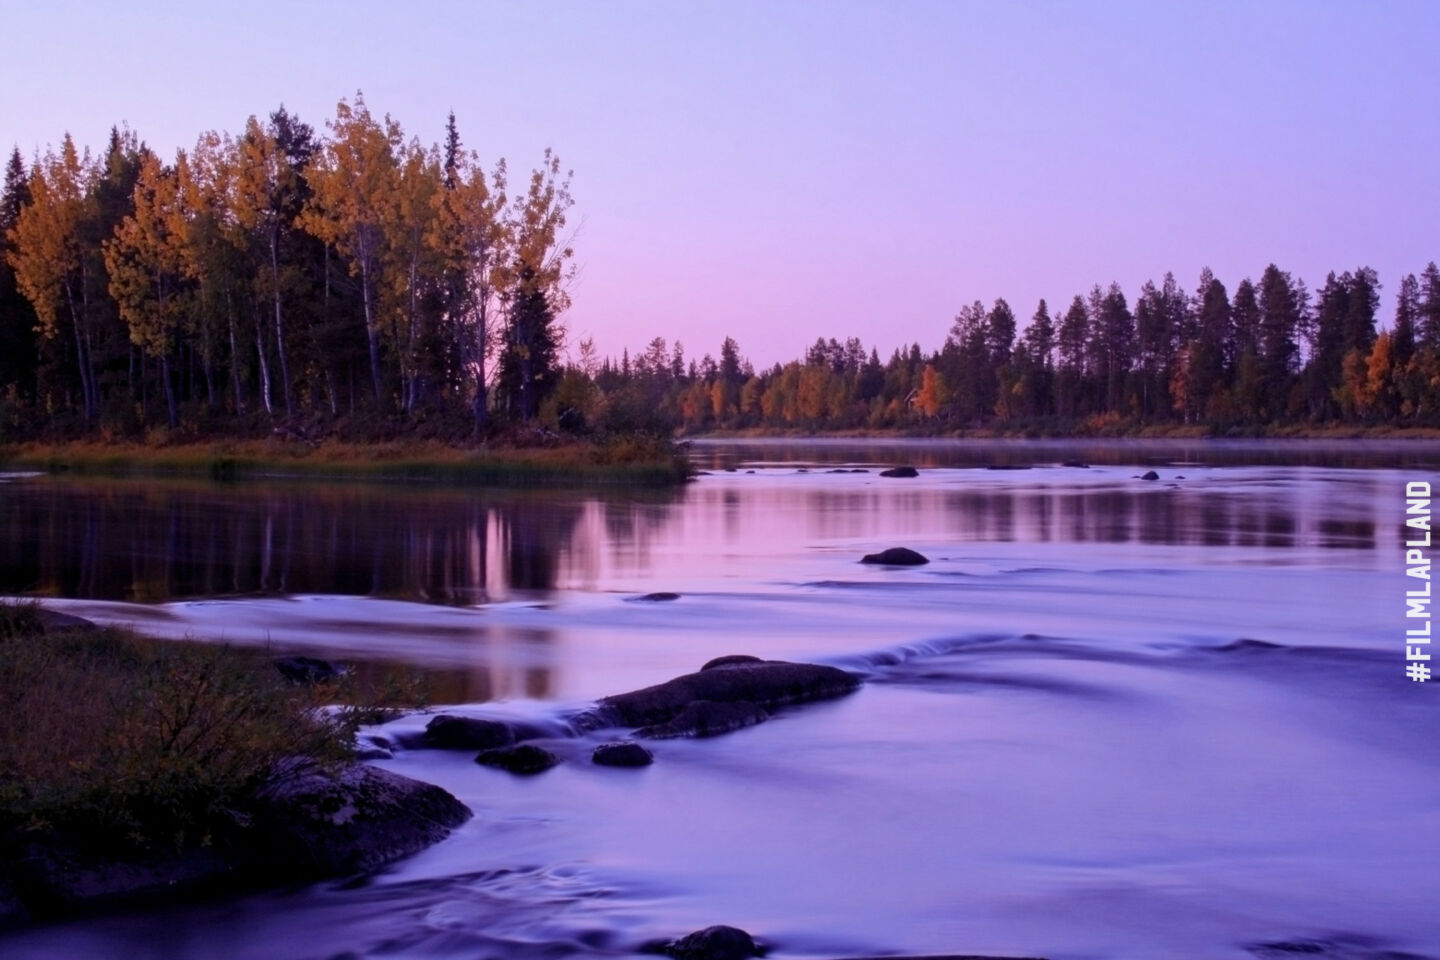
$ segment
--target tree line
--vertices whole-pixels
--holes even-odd
[[[1401,280],[1389,326],[1381,329],[1381,283],[1372,268],[1329,274],[1318,292],[1272,263],[1256,282],[1246,277],[1231,291],[1206,268],[1193,292],[1184,291],[1171,273],[1142,287],[1132,307],[1120,285],[1095,286],[1057,313],[1042,299],[1023,329],[1008,301],[975,302],[960,309],[941,348],[927,353],[917,344],[895,350],[886,360],[858,339],[818,339],[803,358],[758,371],[741,358],[734,340],[725,339],[718,364],[710,357],[686,365],[681,346],[656,338],[641,355],[601,362],[594,379],[605,394],[630,395],[630,405],[690,431],[719,428],[956,430],[995,427],[1093,431],[1149,424],[1192,424],[1225,429],[1295,424],[1440,424],[1440,270],[1434,262]]]
[[[487,168],[463,145],[452,113],[443,143],[424,146],[389,117],[375,117],[359,94],[340,103],[321,134],[282,107],[235,135],[210,131],[167,162],[127,130],[114,129],[101,155],[79,150],[69,136],[27,164],[17,149],[9,156],[0,203],[0,426],[3,435],[206,436],[236,432],[475,435],[525,424],[573,434],[746,428],[955,430],[996,426],[1057,432],[1175,423],[1223,428],[1326,423],[1440,425],[1440,272],[1435,263],[1401,279],[1388,324],[1382,324],[1381,282],[1371,267],[1329,274],[1318,291],[1273,264],[1229,289],[1207,269],[1189,292],[1169,273],[1130,301],[1118,284],[1096,285],[1055,313],[1043,299],[1024,326],[1005,299],[962,307],[939,349],[897,348],[886,360],[858,339],[818,339],[802,358],[757,371],[728,337],[715,358],[686,359],[682,344],[657,337],[639,354],[601,359],[587,340],[567,360],[560,316],[568,305],[570,178],[551,151],[513,192],[503,159]]]
[[[554,388],[572,250],[564,234],[571,201],[568,175],[550,150],[513,194],[503,159],[487,169],[462,143],[452,112],[443,144],[424,146],[388,116],[376,117],[359,96],[340,102],[322,135],[281,106],[264,121],[251,117],[238,135],[209,131],[167,161],[126,130],[114,129],[101,155],[79,150],[70,136],[27,164],[16,148],[6,167],[0,217],[0,421],[9,434],[92,432],[118,437],[149,431],[214,433],[245,426],[353,421],[485,429],[493,417],[532,420]]]

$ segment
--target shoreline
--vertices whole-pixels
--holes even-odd
[[[693,473],[683,451],[672,442],[626,439],[607,444],[578,443],[551,447],[461,447],[430,442],[336,443],[311,444],[275,439],[255,441],[221,441],[166,445],[81,442],[0,445],[0,468],[78,475],[199,477],[224,482],[243,480],[401,481],[441,484],[502,486],[580,486],[620,484],[659,487],[683,484]]]

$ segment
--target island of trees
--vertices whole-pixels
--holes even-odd
[[[1214,432],[1338,424],[1440,426],[1440,272],[1435,263],[1401,279],[1386,317],[1377,272],[1367,267],[1330,274],[1317,291],[1274,264],[1230,288],[1206,269],[1191,290],[1168,274],[1129,300],[1118,284],[1094,287],[1055,311],[1042,299],[1025,326],[1005,299],[962,307],[939,348],[901,347],[885,358],[858,339],[818,339],[802,359],[757,370],[727,337],[715,357],[687,358],[680,338],[657,337],[638,354],[600,358],[589,340],[566,351],[561,323],[572,266],[569,175],[549,150],[524,180],[513,186],[504,160],[487,167],[463,143],[452,113],[443,144],[423,145],[389,117],[375,117],[359,94],[341,102],[321,134],[282,107],[235,135],[208,131],[167,162],[127,130],[115,129],[101,154],[79,149],[70,137],[27,163],[17,148],[8,159],[0,210],[0,438],[184,440],[236,436],[493,438],[498,435],[659,435],[720,429],[1071,432],[1092,433],[1175,426]]]

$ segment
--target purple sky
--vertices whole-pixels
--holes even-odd
[[[1440,2],[981,3],[855,2],[306,3],[250,3],[14,4],[4,14],[10,39],[0,60],[0,143],[29,153],[69,132],[95,148],[121,120],[166,155],[209,127],[238,132],[249,114],[266,114],[281,102],[317,128],[356,88],[426,142],[438,140],[452,106],[467,146],[526,171],[550,145],[575,172],[578,277],[567,319],[571,342],[593,335],[603,353],[640,349],[655,334],[683,341],[689,354],[714,353],[728,333],[758,365],[795,357],[818,336],[859,336],[885,353],[906,342],[938,347],[961,304],[1005,296],[1024,320],[1042,295],[1056,308],[1097,282],[1119,281],[1132,301],[1142,282],[1172,269],[1187,290],[1207,263],[1229,287],[1273,261],[1318,287],[1326,271],[1372,265],[1380,272],[1387,320],[1399,276],[1440,257]]]

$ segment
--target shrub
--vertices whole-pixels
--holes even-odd
[[[333,688],[288,686],[268,664],[227,646],[148,640],[122,630],[47,633],[40,629],[34,606],[0,606],[0,711],[8,728],[0,743],[0,837],[20,831],[58,829],[99,845],[144,849],[177,848],[206,841],[242,816],[247,802],[300,760],[329,765],[349,758],[353,730],[343,714],[328,717],[318,708],[333,697]]]

